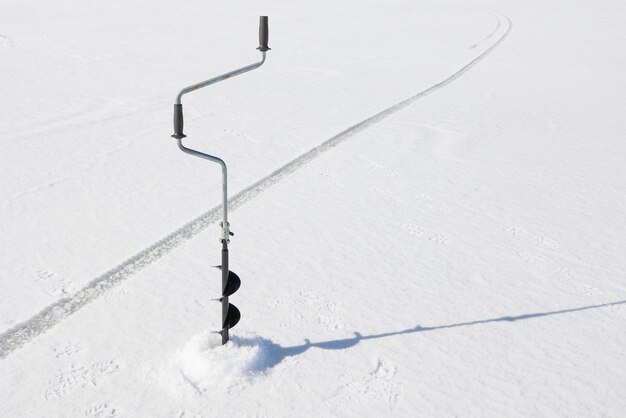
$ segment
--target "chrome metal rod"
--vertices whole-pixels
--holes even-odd
[[[222,239],[229,243],[230,233],[228,220],[227,205],[228,196],[227,185],[227,167],[224,161],[218,157],[207,154],[185,147],[182,143],[182,138],[177,140],[178,146],[183,152],[213,162],[218,163],[222,169],[222,204],[223,208],[222,225]]]
[[[248,72],[261,66],[265,62],[266,56],[266,51],[261,51],[261,60],[255,63],[221,75],[198,83],[192,85],[184,88],[179,92],[176,98],[176,104],[181,104],[182,97],[183,95],[196,90],[241,74]]]

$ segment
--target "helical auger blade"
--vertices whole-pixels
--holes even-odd
[[[223,324],[222,325],[222,329],[224,329],[228,328],[229,329],[234,327],[239,321],[241,317],[241,315],[239,309],[234,305],[229,303],[228,312],[225,320]]]
[[[241,314],[239,310],[235,305],[228,303],[228,310],[222,324],[222,329],[215,332],[222,335],[237,324],[240,320]],[[232,271],[228,271],[227,283],[223,289],[221,297],[217,300],[221,302],[222,301],[236,292],[241,287],[241,281],[238,275]],[[221,270],[223,266],[214,266]]]

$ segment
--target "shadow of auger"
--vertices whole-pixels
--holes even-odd
[[[377,334],[363,335],[358,332],[354,332],[354,337],[341,339],[313,342],[305,338],[305,343],[301,345],[295,346],[283,347],[268,340],[263,339],[268,351],[269,355],[263,369],[268,369],[274,367],[288,357],[294,357],[299,355],[312,348],[317,348],[325,350],[341,350],[350,348],[365,340],[377,339],[413,333],[433,331],[499,322],[515,322],[530,319],[577,312],[626,304],[626,300],[614,302],[554,311],[532,313],[515,316],[506,316],[495,318],[450,324],[428,327],[418,325],[415,327],[398,331]]]

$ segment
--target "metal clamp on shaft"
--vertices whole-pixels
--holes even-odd
[[[222,233],[221,242],[227,241],[225,242],[230,242],[230,237],[235,235],[234,234],[230,229],[230,224],[228,223],[225,224],[221,221],[220,226],[222,229]]]

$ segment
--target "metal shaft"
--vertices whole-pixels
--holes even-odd
[[[181,104],[182,97],[183,95],[196,90],[210,85],[244,73],[255,69],[261,66],[265,62],[266,56],[266,51],[261,51],[262,56],[260,61],[218,76],[198,83],[192,85],[184,88],[177,94],[176,100],[175,104]]]
[[[221,253],[222,261],[221,267],[222,269],[222,294],[225,294],[226,287],[228,283],[229,271],[229,266],[228,243],[226,240],[222,240],[222,255]],[[222,345],[227,343],[229,340],[229,330],[228,326],[225,326],[229,308],[229,300],[228,296],[223,296],[222,301],[222,328],[221,332],[222,340]]]
[[[227,180],[227,167],[224,161],[218,157],[207,154],[185,147],[182,143],[182,138],[177,139],[178,146],[183,152],[220,164],[222,171],[222,204],[223,208],[222,223],[222,240],[229,241],[230,236],[230,232],[228,220],[227,199],[228,201]]]
[[[185,147],[182,143],[182,139],[177,139],[178,145],[183,152],[217,163],[222,167],[223,195],[222,203],[223,207],[222,232],[222,245],[221,260],[222,282],[222,295],[225,295],[229,277],[229,262],[228,245],[230,233],[229,228],[227,208],[227,168],[225,162],[220,158],[207,154]],[[226,320],[229,308],[229,300],[228,296],[223,296],[221,301],[222,307],[222,328],[221,332],[222,340],[222,344],[226,344],[229,340],[229,329],[226,325]]]

